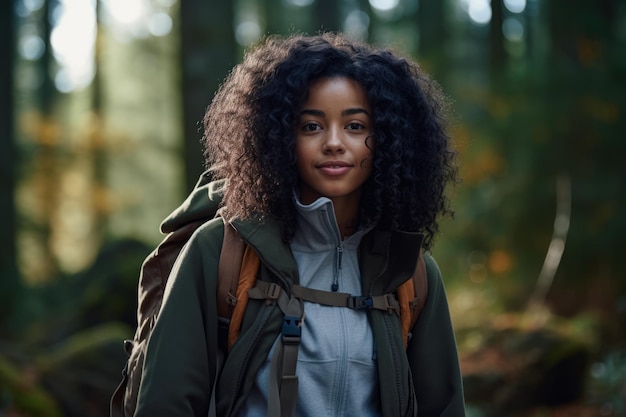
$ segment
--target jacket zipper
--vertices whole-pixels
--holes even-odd
[[[327,229],[329,236],[334,237],[335,245],[335,261],[333,271],[333,281],[331,285],[331,290],[336,293],[339,289],[339,284],[342,279],[343,244],[339,230],[337,226],[333,224],[328,210],[324,209],[321,211],[323,215],[323,222]],[[345,372],[341,372],[343,382],[339,382],[338,386],[343,388],[337,394],[337,410],[341,409],[341,405],[345,400]],[[344,354],[342,355],[339,366],[345,369],[347,360]],[[340,312],[341,320],[341,326],[345,327],[346,325],[345,316]],[[347,341],[343,340],[345,351],[346,347]],[[345,331],[341,332],[345,335]]]
[[[337,292],[339,287],[339,282],[342,271],[342,267],[343,247],[340,245],[336,247],[336,251],[335,255],[336,259],[333,281],[331,288],[333,292]]]
[[[341,237],[337,229],[333,225],[327,210],[325,209],[321,210],[322,214],[323,212],[324,222],[328,230],[330,236],[334,236],[336,244],[335,257],[335,264],[333,272],[333,281],[331,287],[332,292],[337,292],[339,288],[339,282],[341,279],[343,250]]]

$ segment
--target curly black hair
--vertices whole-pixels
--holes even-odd
[[[375,149],[372,174],[363,186],[359,221],[363,224],[377,224],[385,228],[425,233],[424,247],[429,249],[438,230],[438,215],[452,213],[445,192],[447,183],[456,179],[455,152],[446,131],[446,101],[439,87],[416,63],[385,48],[379,49],[333,32],[312,36],[269,37],[247,53],[241,64],[235,66],[216,94],[204,117],[204,144],[207,164],[217,178],[228,179],[223,200],[225,216],[242,218],[274,216],[282,220],[287,241],[294,235],[296,218],[293,191],[298,184],[295,150],[296,124],[310,84],[321,77],[341,76],[356,80],[365,90],[372,110]]]

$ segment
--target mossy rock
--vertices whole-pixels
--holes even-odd
[[[593,352],[592,345],[578,335],[568,331],[568,324],[562,321],[546,323],[540,326],[529,326],[521,317],[509,318],[509,322],[504,325],[500,322],[492,325],[460,332],[459,342],[462,346],[466,339],[473,339],[473,350],[464,352],[461,357],[466,400],[469,404],[482,404],[488,415],[499,416],[504,415],[511,416],[536,406],[555,406],[579,400],[584,396],[587,373]]]

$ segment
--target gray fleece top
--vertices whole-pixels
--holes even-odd
[[[378,381],[373,336],[366,311],[359,311],[304,302],[305,315],[296,371],[299,381],[296,417],[343,416],[380,417]],[[362,237],[368,230],[362,229],[342,240],[335,216],[332,201],[324,196],[309,205],[304,205],[297,201],[298,221],[296,233],[291,244],[291,249],[298,266],[301,286],[330,291],[334,288],[340,292],[362,295],[358,258],[358,248]],[[258,373],[255,386],[238,415],[242,417],[265,417],[267,409],[269,367],[274,347],[265,364]]]

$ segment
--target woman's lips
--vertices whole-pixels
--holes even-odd
[[[330,176],[335,176],[342,175],[348,172],[352,167],[352,165],[348,163],[340,161],[332,161],[330,162],[326,162],[318,165],[318,169],[323,173]]]

